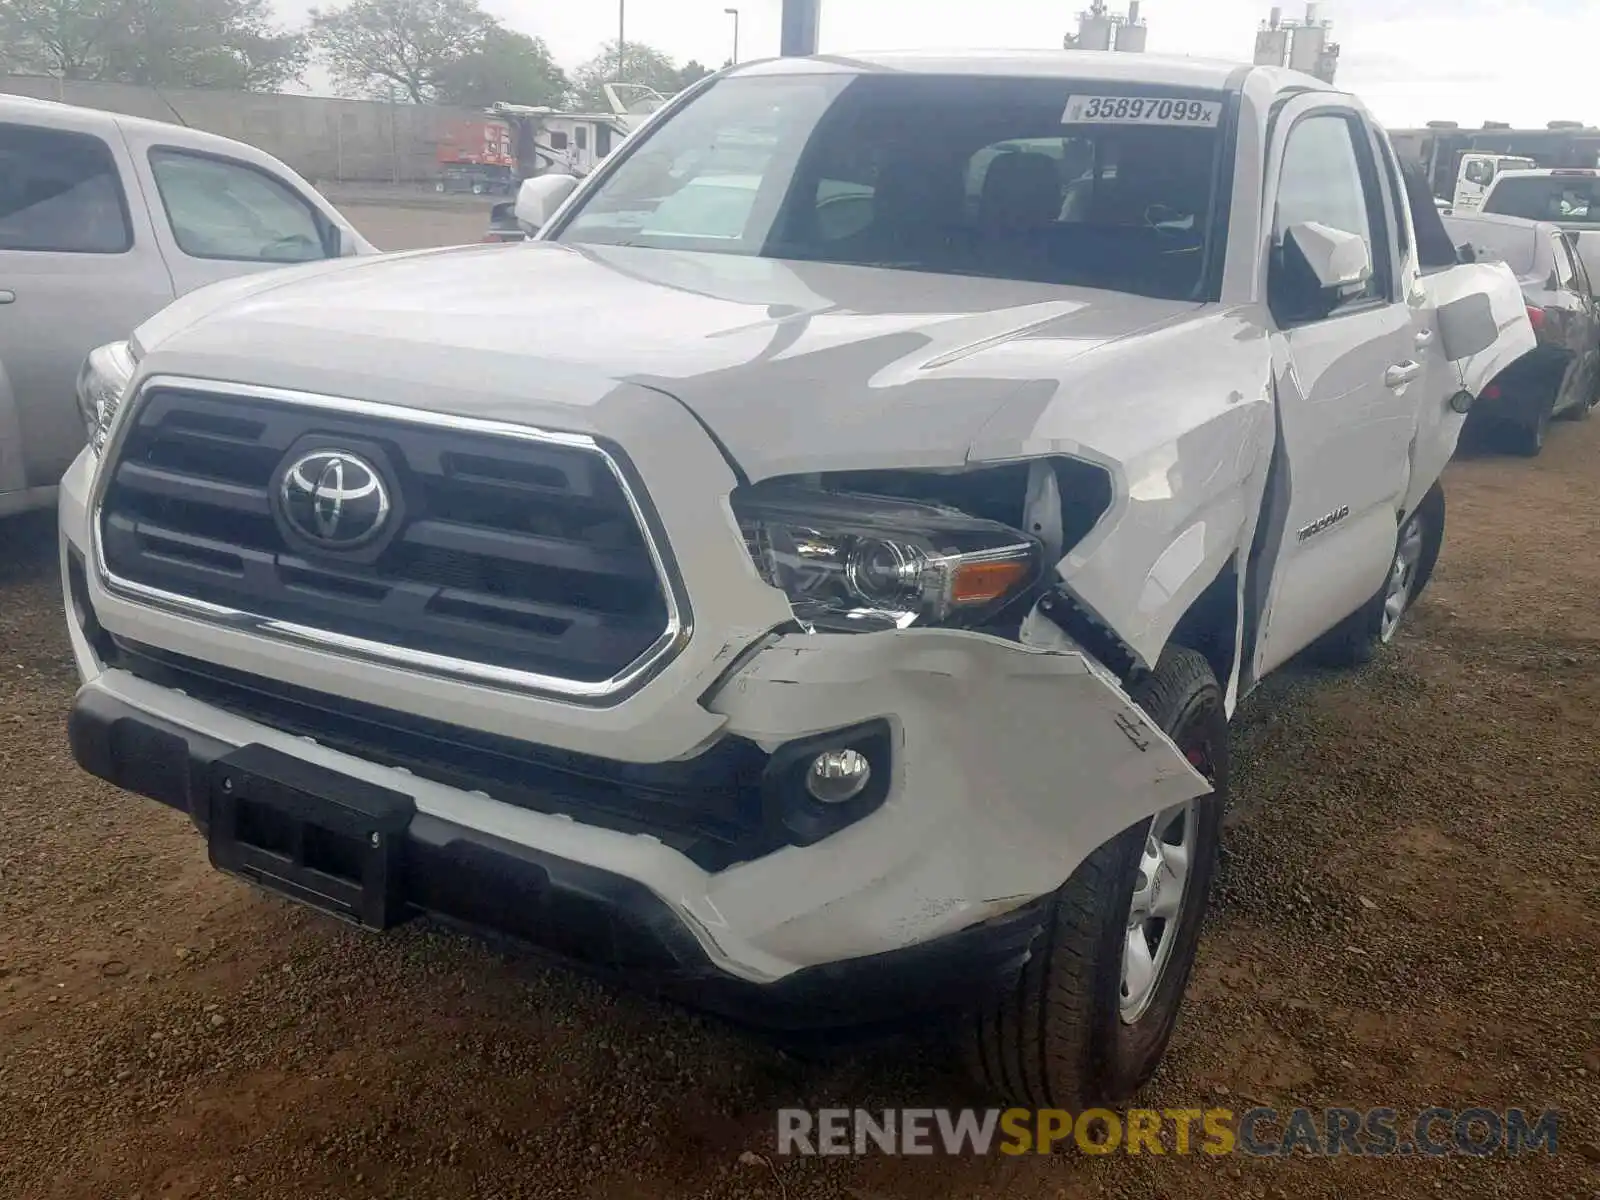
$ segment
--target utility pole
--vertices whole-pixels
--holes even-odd
[[[388,86],[388,92],[391,140],[391,170],[392,182],[397,185],[400,180],[400,165],[397,121],[398,117],[397,93],[395,84],[391,82]]]
[[[729,7],[724,10],[726,14],[731,15],[733,19],[733,35],[732,62],[736,66],[739,62],[740,22],[740,10],[735,7]]]
[[[625,73],[625,45],[626,25],[625,18],[626,0],[619,0],[617,68],[617,82],[623,82]]]
[[[782,15],[781,52],[782,56],[808,56],[817,52],[821,0],[783,0]]]

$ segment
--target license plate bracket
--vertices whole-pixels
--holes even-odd
[[[213,867],[370,930],[384,930],[409,916],[403,895],[404,835],[415,813],[415,801],[408,795],[324,768],[263,745],[249,744],[215,761],[210,772],[208,850]]]

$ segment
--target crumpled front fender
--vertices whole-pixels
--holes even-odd
[[[1016,907],[1061,885],[1088,854],[1129,826],[1210,790],[1209,784],[1109,675],[1075,650],[1031,648],[979,633],[917,629],[871,634],[782,636],[754,655],[707,703],[728,719],[728,729],[771,748],[781,743],[883,717],[891,724],[894,748],[892,789],[882,809],[813,849],[788,849],[722,873],[711,881],[705,926],[714,938],[717,924],[733,915],[777,961],[794,964],[832,961],[929,940]]]

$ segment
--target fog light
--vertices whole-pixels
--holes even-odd
[[[807,792],[818,801],[829,804],[843,804],[859,796],[867,786],[871,778],[871,766],[866,756],[854,749],[824,751],[813,760],[807,773],[805,783]]]

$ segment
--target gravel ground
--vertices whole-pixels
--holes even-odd
[[[1249,700],[1236,725],[1237,797],[1215,911],[1171,1057],[1143,1099],[1152,1106],[1555,1107],[1567,1113],[1556,1157],[1286,1161],[1193,1157],[772,1160],[774,1108],[963,1104],[963,1080],[926,1036],[796,1052],[427,923],[369,937],[214,874],[185,819],[83,777],[68,758],[61,723],[73,691],[48,521],[0,524],[0,839],[0,1197],[285,1197],[515,1197],[926,1200],[977,1198],[1493,1196],[1585,1200],[1600,1196],[1600,572],[1600,422],[1557,428],[1542,459],[1467,458],[1449,469],[1450,530],[1435,582],[1391,652],[1359,674],[1284,672]]]

